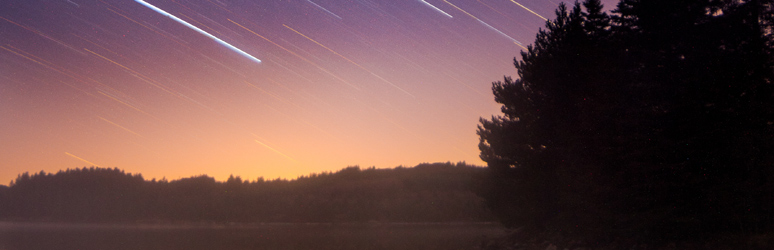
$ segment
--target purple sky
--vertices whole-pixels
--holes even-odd
[[[491,82],[516,73],[511,63],[521,48],[533,42],[537,29],[545,24],[541,17],[552,19],[558,1],[552,0],[296,0],[146,0],[150,4],[263,61],[259,63],[202,34],[133,0],[3,0],[0,7],[0,183],[7,183],[22,172],[54,171],[85,166],[116,167],[151,178],[175,179],[204,173],[222,180],[233,174],[248,178],[290,178],[315,172],[334,171],[350,165],[385,168],[429,162],[461,161],[483,165],[478,156],[476,129],[479,117],[488,117],[499,112],[490,90]],[[603,1],[610,10],[616,1]]]

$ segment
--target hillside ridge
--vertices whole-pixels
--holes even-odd
[[[10,221],[57,222],[214,222],[237,223],[268,223],[275,222],[308,223],[395,222],[401,223],[454,222],[485,222],[494,220],[483,201],[476,193],[486,174],[485,168],[459,163],[447,163],[422,163],[414,167],[398,167],[391,169],[348,167],[335,172],[316,173],[290,180],[281,179],[267,180],[260,178],[251,181],[232,176],[228,180],[220,182],[206,175],[196,176],[169,181],[145,180],[141,174],[126,173],[118,168],[92,168],[70,169],[56,173],[23,173],[9,186],[0,186],[0,220]]]

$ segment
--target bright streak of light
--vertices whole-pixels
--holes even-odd
[[[219,35],[221,35],[223,34],[210,27],[206,25],[201,22],[197,21],[193,18],[186,15],[182,13],[179,13],[179,15],[183,16],[183,17],[188,19],[200,26],[205,28],[209,30],[211,30]]]
[[[335,14],[319,5],[311,1],[312,0],[306,0],[310,3],[321,9],[326,12],[334,16],[339,19],[343,19],[341,17]]]
[[[146,138],[141,135],[131,130],[113,122],[104,118],[100,116],[98,116],[100,119],[117,127],[128,132],[143,138]]]
[[[540,15],[528,8],[517,2],[513,0],[509,0],[512,2],[516,4],[522,8],[537,16],[545,21],[547,21],[547,19]]]
[[[362,66],[342,55],[338,53],[324,45],[307,36],[292,28],[284,24],[283,25],[283,26],[302,36],[311,41],[333,53],[342,58],[353,64],[374,76],[403,92],[408,95],[415,98],[416,97],[405,90],[401,88],[389,81],[376,74]]]
[[[529,49],[526,47],[525,47],[521,44],[517,42],[514,42],[514,44],[515,44],[522,48],[523,49],[528,51]]]
[[[521,45],[518,41],[511,37],[499,30],[486,23],[479,19],[478,21],[489,28],[498,33],[508,38],[514,42],[515,43],[519,45]]]
[[[309,60],[304,57],[297,54],[282,46],[263,36],[230,19],[227,19],[231,22],[238,26],[259,37],[267,41],[293,55],[313,65],[322,71],[326,73],[343,82],[353,88],[357,90],[361,90],[358,87],[341,78],[334,74],[323,68],[317,64]]]
[[[425,4],[439,12],[450,18],[454,18],[451,15],[436,7],[429,3],[424,0],[418,0]]]
[[[105,8],[108,10],[112,12],[125,18],[126,19],[131,21],[155,33],[173,41],[183,46],[186,46],[180,43],[175,40],[168,37],[164,34],[159,32],[154,29],[147,26],[131,18],[116,11],[109,8]]]
[[[100,166],[96,164],[79,157],[74,155],[67,152],[65,152],[65,154],[79,160],[89,164],[92,166],[97,167],[99,167]]]
[[[265,147],[282,156],[294,162],[298,163],[298,161],[287,155],[267,145],[256,139],[254,139],[254,141]]]
[[[181,19],[161,9],[142,0],[134,0],[137,2],[145,6],[186,26],[214,40],[224,46],[252,60],[258,63],[262,62],[257,58],[245,52],[222,40],[210,34],[205,31],[200,29]]]
[[[473,15],[462,9],[451,3],[446,0],[442,0],[446,3],[473,18],[482,24],[496,32],[500,34],[509,39],[517,45],[523,48],[524,48],[520,42],[504,33],[501,31],[495,28],[483,21]]]
[[[105,8],[108,10],[116,14],[121,16],[130,21],[143,27],[176,43],[183,47],[190,49],[192,49],[190,47],[182,43],[176,39],[171,38],[168,36],[158,31],[157,30],[147,26],[125,15],[120,13],[117,11],[110,8]],[[101,0],[99,0],[100,2],[118,10],[120,10],[120,9],[112,5]]]

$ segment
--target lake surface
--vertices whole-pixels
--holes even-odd
[[[477,249],[483,241],[505,235],[504,228],[497,224],[279,224],[215,226],[190,225],[186,226],[152,225],[77,225],[10,223],[0,223],[0,250],[72,249],[85,250],[96,249],[127,250],[153,249],[222,250],[255,250],[259,249],[284,250],[296,249],[300,250],[325,249],[359,250],[370,249],[430,250]]]

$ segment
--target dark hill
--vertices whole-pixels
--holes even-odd
[[[170,181],[145,180],[140,174],[129,174],[119,169],[97,168],[70,169],[56,173],[21,174],[9,187],[0,186],[0,220],[25,221],[92,222],[230,222],[246,223],[261,222],[480,222],[493,220],[482,199],[472,191],[485,174],[486,169],[463,164],[437,163],[419,165],[412,168],[399,167],[391,169],[349,167],[334,173],[313,174],[293,180],[265,180],[261,178],[250,182],[234,176],[222,183],[209,176],[199,176]]]

